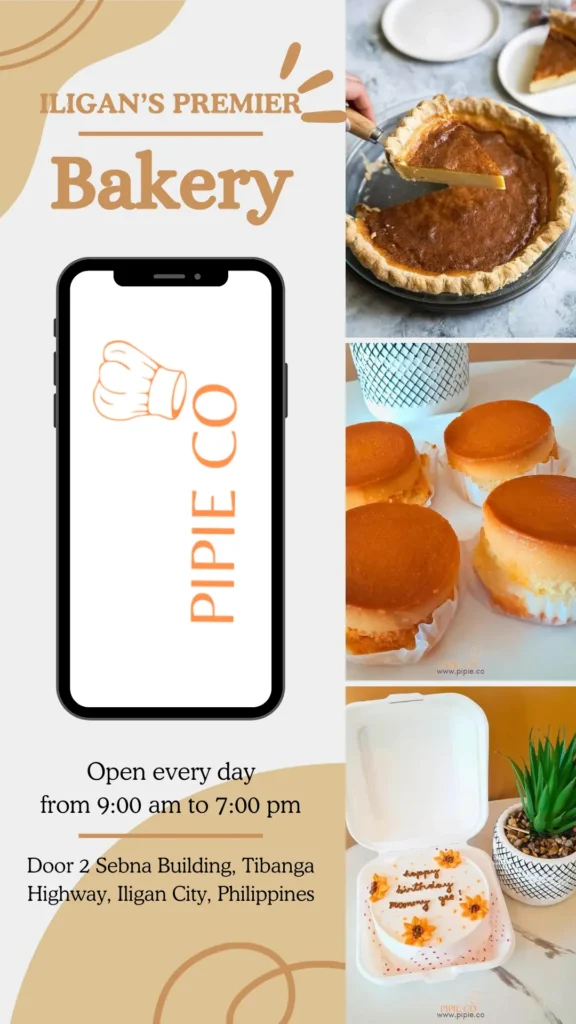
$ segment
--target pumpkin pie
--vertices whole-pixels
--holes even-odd
[[[428,460],[427,455],[416,452],[413,439],[409,432],[398,424],[376,421],[372,421],[349,426],[346,431],[346,509],[379,502],[414,504],[424,505],[430,499],[432,491],[425,470]]]
[[[576,16],[553,9],[550,16],[548,35],[539,56],[529,87],[531,94],[571,84],[576,83]]]
[[[414,650],[420,625],[431,623],[435,611],[447,601],[454,598],[457,587],[460,559],[459,542],[454,530],[445,518],[431,509],[415,505],[377,503],[350,509],[346,515],[346,646],[350,654],[359,655],[404,649]]]
[[[491,99],[466,98],[449,101],[452,116],[470,131],[506,179],[506,190],[455,185],[429,192],[413,200],[381,209],[359,204],[353,217],[347,217],[347,243],[358,260],[378,278],[396,287],[423,293],[483,294],[493,292],[520,277],[569,226],[574,206],[574,185],[567,162],[555,137],[536,121]]]
[[[497,165],[480,143],[471,129],[453,114],[446,96],[439,95],[430,100],[423,101],[401,122],[386,142],[385,151],[392,166],[403,178],[457,186],[482,187],[502,190],[506,188],[505,179]]]

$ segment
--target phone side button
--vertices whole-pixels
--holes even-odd
[[[284,370],[284,400],[285,418],[289,417],[288,416],[288,365],[289,364],[285,363]]]
[[[53,403],[53,424],[56,429],[57,426],[57,396],[58,395],[54,394]]]
[[[57,354],[55,351],[53,354],[53,382],[55,386],[57,382]]]

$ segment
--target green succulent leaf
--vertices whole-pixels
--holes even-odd
[[[531,729],[528,747],[528,760],[523,762],[522,768],[509,757],[524,811],[536,833],[544,835],[563,834],[576,826],[576,734],[566,743],[565,730],[559,730],[554,741],[547,735],[536,740]]]
[[[551,822],[547,834],[554,835],[561,835],[576,826],[576,813],[572,818],[562,817]]]
[[[550,798],[548,785],[546,783],[540,799],[538,803],[532,823],[537,833],[545,832],[550,821]]]
[[[570,780],[570,781],[557,795],[551,810],[554,817],[565,811],[568,805],[570,801],[576,811],[576,798],[575,794],[576,780],[576,776]]]
[[[521,796],[524,790],[524,774],[522,770],[518,765],[512,758],[508,758],[510,764],[514,772],[519,789],[522,791]]]

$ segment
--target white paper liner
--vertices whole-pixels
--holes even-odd
[[[459,495],[475,506],[481,507],[493,488],[487,490],[482,488],[463,472],[456,470],[449,465],[446,455],[443,455],[443,464],[447,470],[453,487]],[[552,475],[562,475],[566,473],[570,465],[572,456],[570,451],[560,446],[558,450],[559,455],[558,459],[552,459],[538,464],[530,470],[519,476]]]
[[[415,664],[442,639],[455,614],[458,604],[458,590],[456,589],[453,599],[448,600],[434,611],[431,624],[425,623],[421,624],[416,635],[414,649],[400,649],[361,655],[354,655],[347,651],[347,660],[355,664],[361,664],[369,666],[387,666]]]
[[[537,595],[523,587],[511,581],[509,588],[509,593],[520,598],[528,609],[529,616],[514,615],[504,610],[496,604],[474,568],[473,561],[473,554],[481,535],[475,537],[462,544],[462,548],[465,559],[465,570],[468,587],[475,598],[492,611],[509,618],[514,618],[520,621],[552,626],[564,626],[576,623],[576,598],[569,601],[550,598],[543,595]]]
[[[430,507],[434,496],[438,469],[439,453],[438,447],[427,442],[414,443],[418,454],[427,456],[427,463],[422,465],[422,470],[429,486],[431,491],[430,496],[423,507]]]

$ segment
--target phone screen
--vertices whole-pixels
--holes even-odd
[[[113,270],[87,269],[73,275],[69,288],[69,352],[59,343],[58,359],[68,357],[67,374],[60,371],[58,391],[61,445],[69,445],[69,565],[61,564],[69,585],[69,666],[61,693],[75,711],[169,709],[259,713],[270,705],[282,682],[275,677],[272,637],[277,621],[278,574],[273,574],[273,455],[281,466],[284,450],[273,450],[273,418],[274,390],[272,321],[273,289],[269,276],[258,269],[230,269],[219,286],[202,286],[202,274],[187,287],[171,286],[162,276],[149,285],[123,285]]]

